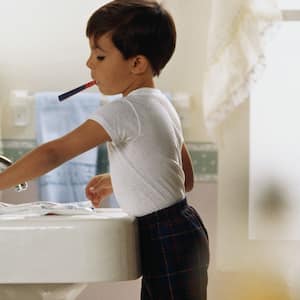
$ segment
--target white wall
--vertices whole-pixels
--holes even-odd
[[[205,71],[206,61],[206,50],[208,26],[208,21],[210,13],[210,0],[167,0],[163,1],[170,10],[176,22],[178,37],[176,51],[174,56],[159,79],[158,86],[165,90],[168,90],[172,92],[185,91],[189,92],[192,96],[192,105],[190,113],[193,125],[190,129],[185,131],[185,136],[186,140],[195,141],[210,141],[210,137],[207,135],[202,116],[202,84]]]
[[[39,91],[50,91],[65,90],[90,80],[89,72],[85,65],[89,51],[87,39],[85,35],[85,25],[88,17],[102,1],[87,1],[83,4],[81,0],[69,0],[61,1],[57,0],[47,1],[31,0],[27,1],[14,0],[0,2],[0,34],[1,38],[0,57],[0,110],[2,114],[2,138],[31,138],[35,136],[33,121],[25,128],[16,128],[12,126],[10,113],[8,106],[10,91],[16,89],[24,89],[33,93]],[[31,108],[31,117],[34,116],[32,103],[27,103]]]
[[[8,89],[23,88],[33,91],[64,89],[75,83],[85,81],[89,76],[85,63],[88,53],[88,47],[87,40],[85,36],[85,25],[88,17],[91,13],[102,1],[87,1],[83,4],[81,0],[67,0],[61,1],[57,0],[47,1],[30,0],[28,1],[13,0],[11,1],[1,1],[0,8],[0,14],[1,56],[0,60],[1,70],[1,97],[7,97]]]

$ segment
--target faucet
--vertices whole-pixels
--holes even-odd
[[[2,155],[0,155],[0,171],[10,166],[13,162],[8,158]],[[28,183],[26,182],[22,183],[21,183],[16,186],[15,189],[17,192],[21,192],[27,190],[28,186]]]

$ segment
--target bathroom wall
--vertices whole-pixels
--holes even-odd
[[[234,275],[229,280],[221,275],[221,279],[228,286],[225,290],[227,296],[230,292],[238,292],[237,286],[233,286],[233,279],[246,289],[257,288],[257,298],[253,297],[249,299],[299,299],[300,290],[298,286],[298,281],[300,270],[300,266],[297,258],[300,245],[299,241],[291,240],[287,237],[285,238],[278,232],[281,239],[274,238],[277,229],[274,225],[275,232],[258,239],[252,239],[249,232],[249,165],[251,153],[249,129],[251,120],[250,115],[249,103],[245,102],[227,119],[224,125],[222,142],[218,150],[218,211],[216,235],[216,268],[220,274]],[[262,291],[256,284],[257,274],[266,276],[263,280],[265,287]],[[270,298],[265,295],[269,291],[275,294]],[[247,281],[254,284],[243,285]],[[245,299],[246,293],[244,293],[241,299]],[[266,213],[266,218],[270,216]],[[271,213],[270,207],[268,213]]]
[[[89,50],[87,40],[84,33],[88,16],[105,1],[93,0],[86,1],[76,0],[30,0],[24,1],[14,0],[0,2],[0,34],[1,38],[0,57],[0,110],[2,117],[2,138],[6,148],[12,154],[17,157],[34,146],[33,142],[35,137],[34,102],[28,100],[29,114],[29,123],[23,127],[16,127],[13,118],[13,108],[10,101],[10,90],[24,89],[32,93],[40,91],[64,91],[89,80],[89,72],[85,65]],[[204,153],[198,155],[198,160],[203,165],[210,162],[206,157],[212,155],[216,160],[216,151],[206,133],[202,119],[202,107],[201,100],[202,80],[205,68],[207,23],[210,1],[188,0],[168,0],[163,1],[173,15],[177,26],[178,36],[177,48],[174,56],[164,71],[156,81],[158,87],[167,92],[174,93],[188,93],[191,97],[191,101],[189,113],[190,126],[183,129],[186,141],[196,143],[194,147],[204,149]],[[191,202],[201,214],[208,228],[211,238],[212,255],[214,256],[217,207],[216,185],[215,181],[216,167],[211,176],[195,183],[195,188],[189,196]],[[92,284],[84,291],[78,300],[113,299],[135,300],[139,298],[139,290],[140,280],[128,282],[116,283],[98,283]],[[36,181],[31,181],[29,191],[18,194],[11,190],[5,190],[2,201],[17,203],[37,200],[37,190]],[[90,91],[97,91],[93,87]]]
[[[31,92],[44,91],[65,90],[87,81],[90,75],[85,63],[89,50],[84,31],[88,16],[105,1],[95,0],[84,1],[80,0],[29,0],[25,1],[15,0],[2,0],[0,4],[0,34],[1,38],[0,57],[0,110],[2,117],[2,137],[4,142],[10,139],[23,141],[22,149],[29,149],[34,138],[34,102],[27,103],[30,108],[30,123],[24,127],[16,127],[11,119],[10,91],[14,89],[25,89]],[[226,121],[224,133],[224,142],[219,150],[219,174],[218,187],[215,182],[197,181],[194,189],[189,195],[190,202],[199,211],[209,231],[211,254],[209,293],[209,300],[254,299],[262,299],[253,294],[258,278],[265,288],[263,293],[271,286],[276,286],[281,292],[286,290],[271,276],[253,275],[252,267],[261,267],[261,261],[275,260],[288,250],[289,257],[296,260],[297,246],[261,241],[248,241],[248,211],[249,107],[246,102]],[[205,68],[207,28],[210,0],[164,0],[165,4],[171,11],[174,16],[178,32],[178,42],[176,52],[172,60],[157,81],[158,87],[170,93],[186,92],[190,94],[192,99],[190,112],[191,126],[185,129],[185,137],[187,141],[211,145],[203,124],[201,98],[202,80]],[[138,300],[140,280],[130,282],[92,284],[80,295],[79,300],[113,299]],[[30,182],[31,189],[23,194],[16,194],[10,190],[4,192],[4,200],[8,202],[24,202],[37,200],[36,182]],[[281,268],[286,261],[282,260],[276,267]],[[16,146],[12,145],[11,149],[21,150]],[[288,269],[283,270],[288,273]]]

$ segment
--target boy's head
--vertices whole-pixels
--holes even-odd
[[[112,42],[115,46],[122,54],[125,60],[141,54],[147,58],[153,71],[154,76],[159,74],[174,53],[176,41],[176,31],[173,19],[169,13],[159,4],[155,1],[149,0],[115,0],[103,6],[93,13],[88,22],[85,34],[97,44],[97,40],[105,34],[110,33]]]

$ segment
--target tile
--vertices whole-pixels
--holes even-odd
[[[217,182],[218,158],[216,145],[212,143],[190,142],[186,142],[187,147],[191,155],[192,160],[194,169],[194,176],[196,181],[211,182]]]

